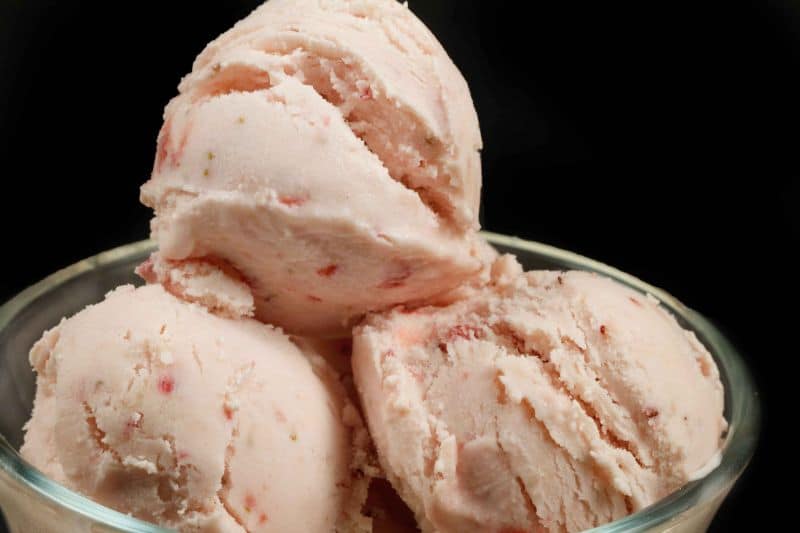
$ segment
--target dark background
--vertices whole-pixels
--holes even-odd
[[[668,290],[718,323],[746,354],[758,380],[765,404],[765,424],[757,457],[712,526],[713,533],[779,524],[786,511],[777,481],[788,473],[794,454],[777,425],[793,419],[790,370],[798,354],[792,300],[798,296],[791,253],[798,247],[800,174],[798,159],[800,116],[800,6],[790,0],[662,2],[503,2],[455,0],[410,0],[411,8],[433,29],[469,81],[485,137],[483,227],[554,244],[607,262]],[[250,11],[259,1],[96,2],[0,0],[0,226],[3,238],[0,301],[57,269],[99,251],[147,236],[148,211],[138,204],[138,188],[149,176],[163,107],[205,43]]]

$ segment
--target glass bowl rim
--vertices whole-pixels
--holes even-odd
[[[683,319],[696,331],[702,333],[708,348],[720,368],[737,387],[736,394],[726,393],[726,402],[730,402],[729,427],[718,466],[703,477],[687,484],[674,493],[635,513],[588,531],[596,533],[642,532],[665,522],[697,505],[713,499],[743,472],[755,452],[760,428],[760,407],[755,384],[740,354],[723,334],[703,316],[687,307],[668,293],[606,264],[550,245],[495,233],[482,231],[482,235],[491,243],[545,257],[570,269],[589,270],[608,276],[643,293],[651,294],[673,313]],[[130,532],[153,533],[170,531],[101,505],[50,480],[20,456],[0,433],[0,474],[36,493],[50,502],[110,528]],[[156,244],[151,240],[143,240],[108,250],[61,269],[22,291],[0,307],[0,330],[4,329],[17,313],[46,292],[82,274],[154,250]]]

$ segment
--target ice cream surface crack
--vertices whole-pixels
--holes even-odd
[[[232,520],[248,533],[250,533],[247,529],[243,518],[237,509],[234,507],[229,499],[231,490],[231,483],[230,463],[236,451],[236,442],[239,435],[238,425],[235,420],[231,426],[230,436],[227,444],[225,448],[224,465],[224,469],[217,492],[217,497],[223,507]]]
[[[504,344],[520,356],[535,357],[540,361],[540,369],[543,375],[547,376],[551,386],[565,396],[574,406],[579,408],[595,425],[599,434],[609,445],[629,453],[640,467],[645,468],[644,464],[634,448],[631,442],[625,440],[616,433],[614,429],[604,424],[598,413],[590,402],[578,392],[573,384],[563,378],[557,365],[551,353],[555,341],[542,338],[542,332],[534,331],[533,337],[524,337],[523,333],[514,330],[513,326],[507,323],[497,323],[492,330],[499,336],[508,339]],[[567,342],[562,337],[561,341],[576,347],[581,354],[585,351],[578,344]],[[560,357],[555,357],[555,360],[560,362]],[[538,349],[532,346],[537,345]]]
[[[524,481],[521,476],[517,475],[515,479],[516,484],[523,501],[528,514],[528,522],[531,526],[530,533],[536,533],[546,531],[541,524],[539,515],[536,506]],[[510,471],[512,470],[511,462],[509,455],[503,447],[502,440],[498,429],[499,423],[496,416],[494,420],[495,428],[495,437],[498,448],[502,456],[507,469]]]
[[[99,426],[93,409],[87,402],[83,402],[82,404],[85,415],[85,422],[87,426],[89,434],[93,440],[95,447],[102,453],[109,454],[113,459],[119,463],[123,462],[118,452],[115,451],[106,441],[106,433]]]
[[[230,435],[225,449],[224,462],[224,469],[217,492],[217,497],[221,504],[232,520],[241,526],[243,530],[249,533],[242,515],[232,503],[230,497],[232,483],[230,465],[236,451],[236,447],[239,436],[239,423],[236,414],[239,405],[235,395],[242,385],[243,380],[252,368],[252,364],[239,369],[230,382],[226,390],[222,407],[225,418],[230,422]]]

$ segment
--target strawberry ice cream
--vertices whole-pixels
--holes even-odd
[[[141,201],[154,210],[150,229],[159,249],[136,271],[151,285],[122,287],[44,334],[29,355],[38,377],[35,404],[20,453],[48,476],[100,503],[145,520],[183,531],[236,532],[399,532],[418,526],[425,532],[574,532],[601,525],[642,509],[715,466],[726,425],[719,372],[707,350],[652,298],[587,272],[524,272],[513,257],[500,255],[477,235],[481,179],[479,126],[467,84],[434,36],[406,7],[394,0],[270,0],[206,47],[166,108],[151,178],[141,187]],[[375,443],[375,450],[356,406],[359,398]]]
[[[152,177],[142,188],[142,201],[155,210],[151,231],[159,246],[155,271],[164,274],[174,260],[200,259],[227,263],[253,290],[256,317],[298,335],[347,335],[352,324],[365,313],[405,302],[421,301],[454,288],[480,268],[475,241],[481,182],[479,151],[481,144],[477,118],[466,83],[433,35],[404,5],[392,0],[270,0],[206,48],[166,109]]]
[[[454,532],[515,531],[579,531],[615,520],[657,501],[715,464],[726,423],[723,417],[723,391],[715,364],[705,348],[652,299],[597,275],[580,272],[525,272],[508,256],[496,261],[490,285],[449,306],[397,310],[372,316],[354,332],[353,364],[355,379],[382,465],[395,488],[415,512],[423,531]]]
[[[127,285],[110,293],[104,302],[91,306],[47,332],[31,351],[31,359],[39,378],[33,417],[28,424],[22,455],[53,479],[109,507],[164,526],[185,531],[251,532],[262,531],[330,532],[337,528],[348,531],[369,531],[370,521],[361,515],[369,477],[366,431],[357,412],[322,359],[312,353],[305,355],[279,331],[250,319],[235,320],[214,315],[200,306],[179,301],[156,284],[137,289]]]

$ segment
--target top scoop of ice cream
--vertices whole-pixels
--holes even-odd
[[[354,332],[354,376],[381,461],[390,481],[415,512],[425,531],[581,531],[622,517],[668,495],[717,458],[724,429],[723,390],[714,361],[699,341],[653,300],[605,278],[584,272],[521,272],[520,267],[504,257],[496,263],[491,285],[450,306],[421,308],[409,313],[400,309],[372,317]]]
[[[306,356],[279,331],[252,320],[232,320],[213,315],[200,306],[182,302],[156,285],[136,289],[128,285],[113,291],[102,303],[89,307],[45,334],[30,353],[39,378],[33,417],[28,424],[22,455],[53,479],[109,507],[161,525],[186,531],[249,532],[264,531],[329,532],[340,526],[352,532],[370,528],[368,520],[360,515],[368,480],[360,471],[366,464],[366,432],[356,411],[319,357]]]
[[[207,47],[179,86],[180,94],[167,105],[152,176],[142,189],[142,201],[156,211],[151,227],[164,261],[204,258],[229,262],[253,288],[257,318],[299,334],[343,334],[362,313],[428,297],[452,289],[479,269],[472,235],[476,229],[481,182],[479,151],[481,144],[477,118],[466,83],[435,38],[407,7],[393,0],[270,0]]]

